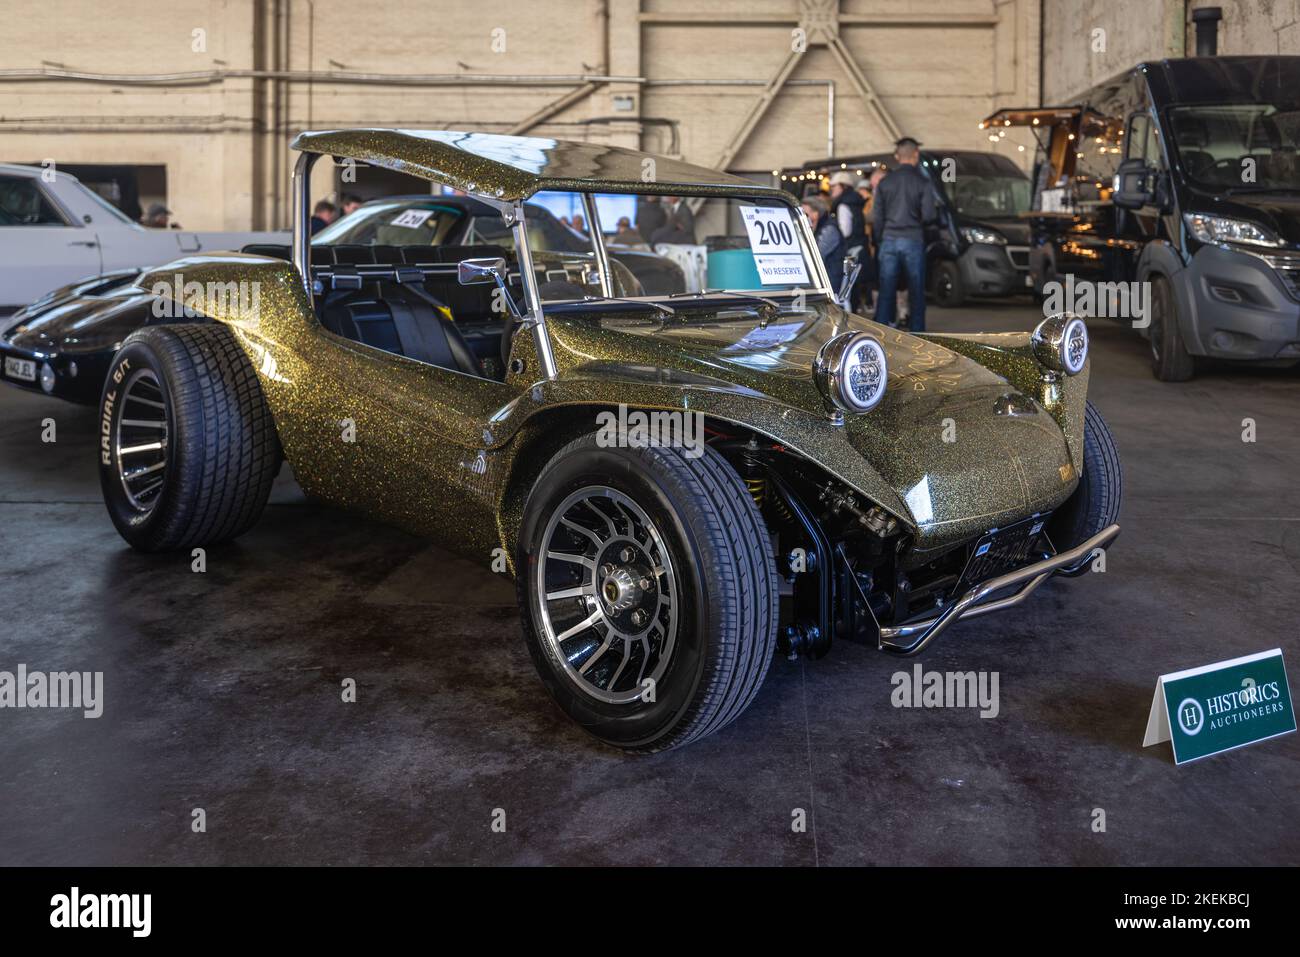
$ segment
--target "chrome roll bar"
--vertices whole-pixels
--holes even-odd
[[[528,241],[523,202],[514,205],[509,212],[510,225],[514,234],[515,247],[528,313],[524,320],[524,325],[531,326],[538,358],[544,375],[547,379],[556,379],[557,370],[548,332]]]
[[[319,154],[302,152],[297,159],[292,176],[292,262],[299,272],[302,285],[309,301],[313,295],[310,265],[310,172]]]
[[[609,260],[594,194],[587,192],[582,195],[596,266],[599,272],[600,285],[603,297],[614,297],[614,292]]]

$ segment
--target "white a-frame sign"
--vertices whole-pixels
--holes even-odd
[[[1143,743],[1144,748],[1170,740],[1177,765],[1295,731],[1296,721],[1281,649],[1272,650],[1160,676],[1157,683]]]

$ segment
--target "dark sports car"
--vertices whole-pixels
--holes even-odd
[[[187,318],[159,305],[159,297],[134,285],[142,270],[128,269],[81,280],[50,293],[12,315],[0,335],[1,378],[7,383],[83,404],[97,403],[109,361],[126,337],[140,327]],[[514,236],[494,209],[471,196],[410,195],[372,201],[318,233],[312,240],[312,258],[317,265],[365,266],[398,250],[413,265],[436,261],[440,249],[474,246],[511,248]],[[679,265],[648,250],[610,245],[609,256],[618,267],[625,267],[629,294],[668,295],[685,291],[685,278]],[[528,203],[529,237],[537,261],[577,263],[590,250],[590,239],[561,223],[544,205]],[[289,260],[288,245],[253,244],[242,251]],[[545,278],[564,279],[552,269]]]
[[[55,290],[12,315],[0,335],[0,356],[3,360],[2,381],[80,403],[92,404],[98,401],[107,366],[120,344],[133,331],[151,322],[154,297],[131,285],[141,272],[130,268],[83,280]]]
[[[497,245],[509,250],[513,247],[513,235],[496,210],[471,196],[421,194],[391,197],[368,202],[350,215],[331,224],[313,237],[313,245],[360,244],[370,246],[432,245],[436,246]],[[604,224],[610,258],[623,264],[635,276],[646,295],[667,295],[687,291],[683,270],[672,261],[648,249],[616,244],[608,222]],[[529,222],[529,238],[534,250],[568,254],[583,254],[590,250],[591,238],[562,223],[544,204],[534,201],[526,205]]]

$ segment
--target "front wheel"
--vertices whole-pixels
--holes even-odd
[[[1057,550],[1063,552],[1079,545],[1107,527],[1117,522],[1121,505],[1123,480],[1118,451],[1111,433],[1099,411],[1089,400],[1085,409],[1083,466],[1077,488],[1070,498],[1054,513],[1049,524],[1048,533]]]
[[[517,560],[519,597],[526,641],[543,682],[564,713],[600,740],[628,751],[653,752],[684,745],[724,727],[748,707],[767,672],[775,650],[778,592],[769,538],[759,512],[735,470],[713,449],[602,447],[592,435],[567,444],[545,467],[528,498]]]
[[[935,273],[933,285],[933,295],[936,305],[947,308],[955,308],[964,304],[967,298],[958,264],[952,260],[940,260],[935,265]]]
[[[1155,277],[1152,282],[1152,314],[1149,332],[1153,371],[1157,380],[1173,382],[1190,380],[1195,371],[1195,358],[1188,352],[1179,326],[1175,298],[1169,282],[1161,277]]]

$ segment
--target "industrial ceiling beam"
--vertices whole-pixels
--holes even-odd
[[[759,98],[753,105],[741,125],[719,157],[714,166],[718,169],[725,169],[736,156],[763,117],[790,76],[802,55],[792,50],[766,84]]]
[[[882,102],[854,59],[841,38],[835,37],[826,44],[846,74],[865,104],[888,134],[892,140],[897,141],[902,135],[900,128]]]
[[[589,96],[601,86],[602,82],[588,82],[549,102],[539,110],[522,120],[507,131],[508,135],[521,135]]]
[[[873,14],[840,14],[839,23],[846,26],[899,27],[996,27],[1000,21],[996,15],[973,13],[877,13]],[[644,24],[665,25],[736,25],[735,14],[720,12],[642,12],[637,19]],[[795,25],[801,21],[796,13],[757,13],[745,16],[746,25]]]
[[[727,169],[737,156],[791,76],[805,49],[817,45],[826,46],[861,98],[869,113],[892,141],[901,137],[901,130],[840,36],[841,24],[852,23],[856,25],[879,24],[882,19],[889,21],[888,25],[908,25],[924,21],[925,25],[952,24],[955,18],[944,15],[909,15],[906,23],[900,18],[887,15],[849,15],[841,13],[838,0],[799,0],[797,16],[778,14],[762,14],[746,18],[744,23],[775,24],[795,23],[803,33],[804,45],[799,49],[792,38],[791,50],[768,82],[737,130],[714,164],[717,169]],[[691,25],[723,23],[735,24],[734,20],[723,20],[711,13],[683,14],[662,14],[646,13],[639,16],[643,23]],[[978,23],[969,22],[964,24],[982,26],[989,22],[996,24],[998,18],[981,16]]]

